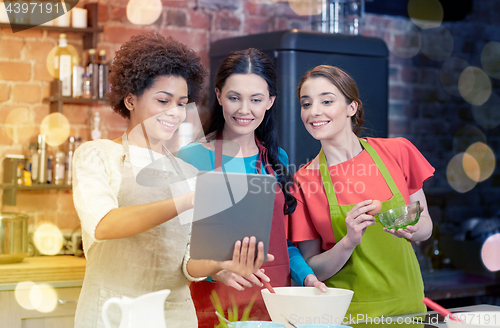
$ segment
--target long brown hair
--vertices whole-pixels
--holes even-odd
[[[356,83],[350,75],[343,70],[337,67],[326,65],[320,65],[305,73],[305,75],[300,80],[297,91],[299,97],[300,99],[300,91],[303,84],[307,79],[312,78],[323,77],[329,80],[344,96],[348,104],[354,101],[358,104],[357,112],[351,118],[352,131],[357,135],[364,121],[364,112],[361,100],[359,98],[359,91]]]

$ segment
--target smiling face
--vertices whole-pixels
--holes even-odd
[[[304,124],[309,133],[317,140],[323,140],[332,139],[353,133],[351,123],[351,118],[356,112],[358,103],[354,102],[348,103],[346,97],[340,92],[338,88],[334,85],[325,77],[313,77],[306,80],[302,85],[300,91],[301,117]]]
[[[256,74],[234,74],[227,78],[222,90],[216,89],[217,99],[223,110],[223,114],[225,121],[224,131],[235,136],[239,136],[253,134],[263,120],[267,110],[271,108],[274,102],[275,97],[269,95],[267,82],[263,78]]]
[[[139,97],[131,94],[124,99],[126,107],[130,110],[130,121],[128,133],[132,130],[142,130],[140,124],[143,123],[149,139],[150,144],[156,145],[166,140],[170,140],[179,126],[186,119],[186,111],[185,107],[188,102],[188,87],[185,79],[178,76],[160,76],[155,79],[153,85],[149,88]]]

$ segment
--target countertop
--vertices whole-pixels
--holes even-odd
[[[59,256],[50,256],[28,257],[19,263],[5,264],[0,264],[0,291],[13,290],[18,282],[27,281],[39,282],[41,281],[51,283],[56,287],[72,287],[81,286],[85,273],[86,260],[84,258],[67,255]]]

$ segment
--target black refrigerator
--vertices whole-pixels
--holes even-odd
[[[348,72],[355,80],[360,91],[360,97],[365,111],[364,136],[387,137],[388,131],[388,50],[384,41],[377,38],[324,33],[300,30],[281,31],[217,40],[210,45],[210,104],[214,98],[214,86],[215,76],[224,57],[231,52],[251,48],[256,48],[262,51],[272,58],[277,69],[278,79],[278,94],[273,109],[278,121],[280,145],[288,154],[292,172],[297,170],[302,165],[313,159],[318,153],[320,149],[320,142],[311,137],[305,128],[300,117],[300,105],[296,90],[301,77],[309,70],[318,65],[326,64],[336,66]]]

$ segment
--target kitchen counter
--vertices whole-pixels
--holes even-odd
[[[62,256],[51,256],[29,257],[25,258],[22,262],[18,263],[0,265],[0,291],[14,290],[18,282],[28,281],[39,282],[47,282],[55,287],[81,287],[85,273],[86,259],[67,255]]]

